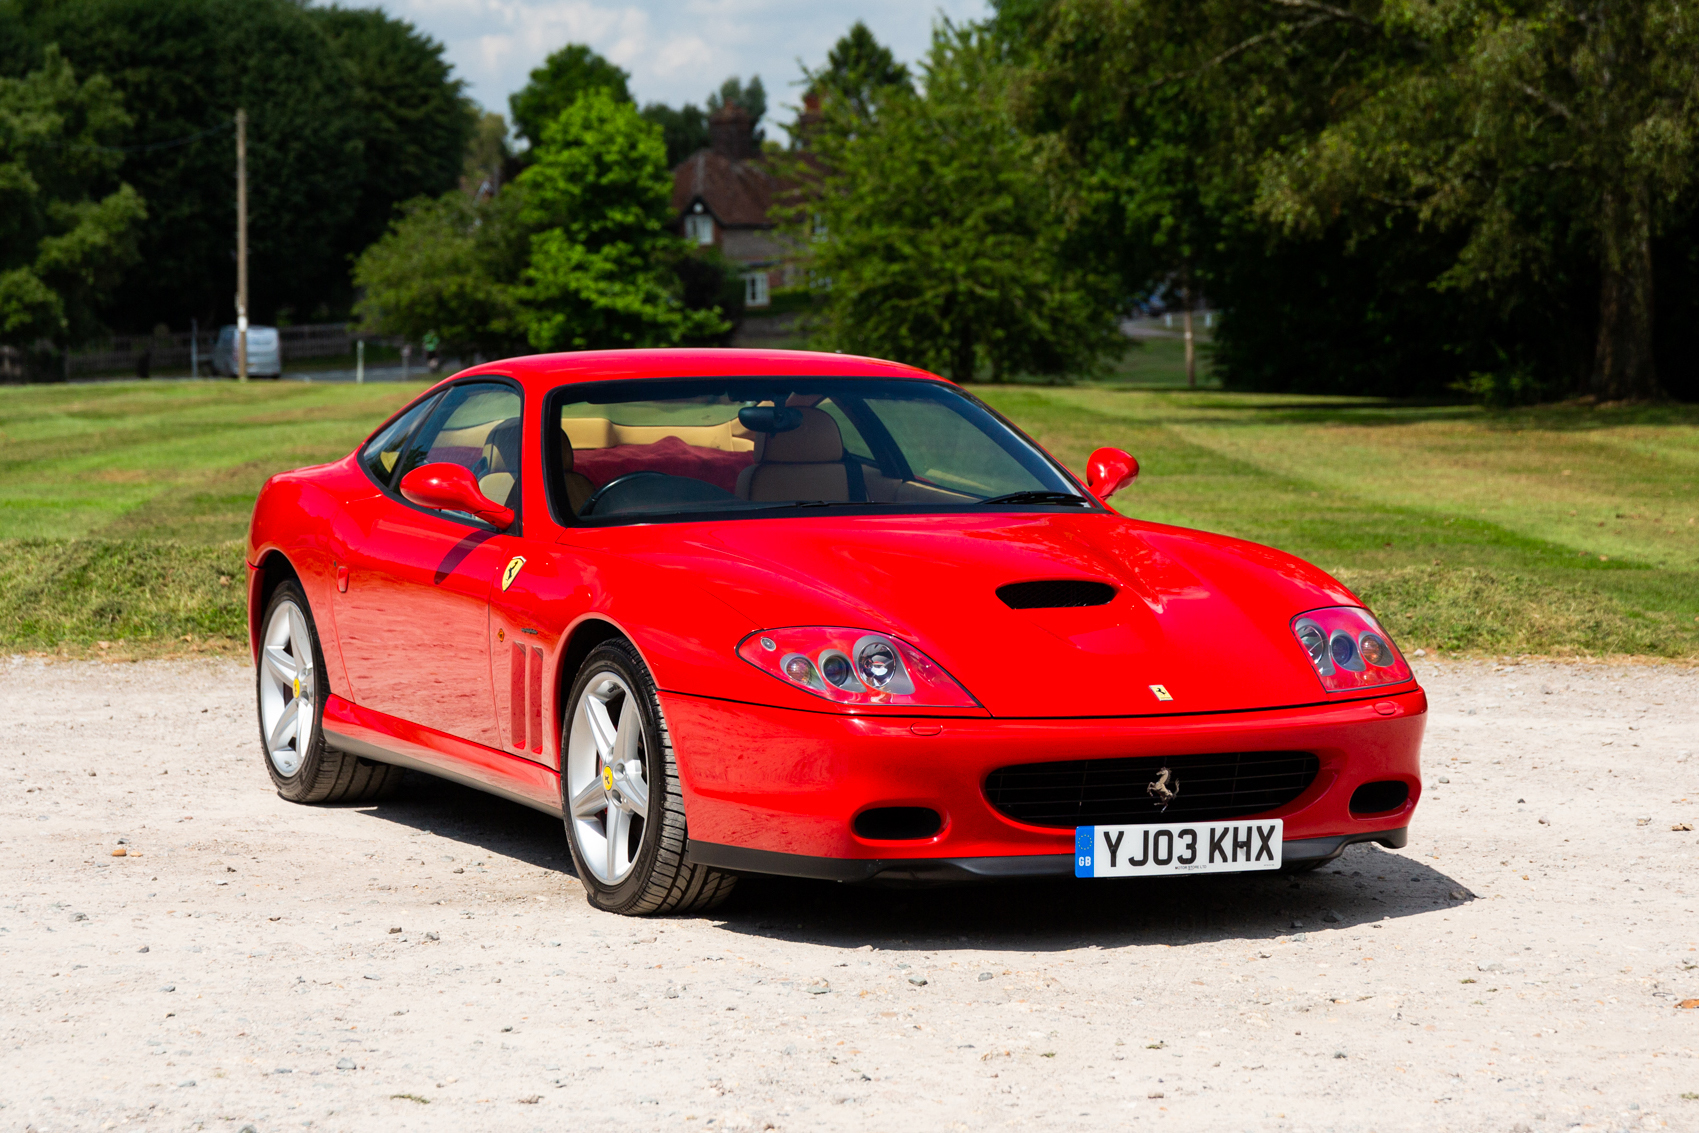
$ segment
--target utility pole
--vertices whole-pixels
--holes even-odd
[[[247,117],[244,108],[236,111],[237,185],[237,361],[238,377],[241,382],[248,382],[248,280],[247,235],[246,150],[245,140]]]
[[[1184,308],[1183,315],[1186,375],[1188,388],[1196,389],[1196,374],[1193,317],[1194,298],[1191,283],[1190,266],[1188,262],[1183,268],[1183,298]]]

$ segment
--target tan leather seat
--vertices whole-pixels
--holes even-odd
[[[573,470],[575,462],[573,445],[570,438],[564,431],[561,438],[563,471],[567,498],[571,511],[575,515],[580,512],[584,504],[594,492],[593,485],[587,477]]]
[[[482,450],[483,474],[479,476],[478,484],[480,492],[493,502],[512,508],[517,506],[516,489],[519,461],[520,433],[520,418],[514,417],[505,420],[493,427],[487,435]]]
[[[754,501],[820,500],[846,502],[851,498],[840,430],[834,418],[818,408],[799,408],[804,420],[798,429],[774,434],[757,434],[755,441],[755,463],[741,472],[736,489],[737,497]]]

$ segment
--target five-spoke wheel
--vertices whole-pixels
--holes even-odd
[[[392,794],[402,780],[402,768],[367,759],[327,746],[323,732],[323,701],[328,688],[323,678],[324,663],[309,604],[298,582],[289,580],[279,583],[270,595],[263,618],[256,674],[256,687],[260,734],[269,773],[280,795],[292,801],[307,803],[368,801]]]
[[[615,638],[596,647],[584,661],[571,688],[562,725],[562,805],[569,845],[588,899],[601,909],[630,914],[698,910],[716,905],[730,893],[735,877],[684,860],[687,841],[682,791],[670,741],[653,680],[631,643]]]
[[[641,848],[649,807],[649,790],[645,769],[646,746],[641,713],[629,686],[614,672],[603,672],[585,686],[579,697],[570,722],[566,750],[567,793],[570,800],[570,817],[590,870],[604,885],[616,885],[629,875]]]

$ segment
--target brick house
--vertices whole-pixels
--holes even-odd
[[[771,304],[771,291],[785,282],[788,247],[770,214],[781,184],[764,159],[754,137],[755,123],[741,106],[731,102],[709,117],[710,146],[695,153],[675,168],[672,201],[678,232],[693,244],[717,246],[725,258],[743,269],[746,306],[751,309],[765,308]]]

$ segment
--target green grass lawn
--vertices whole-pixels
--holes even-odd
[[[1569,406],[1502,412],[1469,407],[1414,407],[1370,400],[1230,394],[1148,387],[1172,385],[1173,347],[1165,342],[1146,358],[1158,373],[1116,375],[1113,384],[1084,387],[980,387],[977,391],[1078,470],[1098,444],[1123,446],[1140,459],[1143,474],[1115,501],[1128,515],[1229,533],[1293,551],[1336,574],[1377,609],[1404,646],[1499,653],[1630,654],[1699,658],[1699,407],[1588,410]],[[274,471],[341,457],[420,385],[327,386],[296,383],[138,383],[0,389],[0,648],[84,652],[107,640],[129,654],[189,645],[231,648],[244,632],[240,545],[257,488]]]
[[[1410,407],[1375,400],[1090,388],[980,388],[975,390],[1077,470],[1097,444],[1122,446],[1141,460],[1141,477],[1114,502],[1130,516],[1224,532],[1291,551],[1336,574],[1380,613],[1404,646],[1487,652],[1699,656],[1699,406],[1599,410],[1567,405],[1497,413],[1468,406]]]

